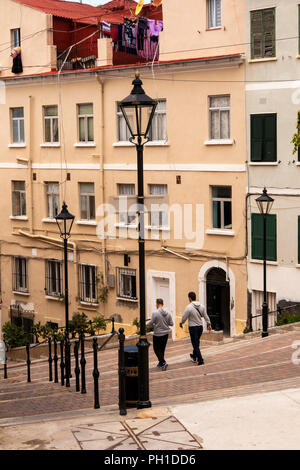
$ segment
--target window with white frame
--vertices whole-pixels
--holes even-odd
[[[57,260],[46,260],[46,295],[53,297],[62,297],[63,293],[62,288],[62,262]]]
[[[118,290],[118,297],[126,299],[137,300],[136,279],[136,270],[124,268],[117,268]]]
[[[157,211],[151,210],[150,215],[150,226],[153,227],[167,227],[169,223],[168,220],[168,212],[159,210]],[[163,196],[168,194],[168,188],[166,184],[150,184],[149,187],[149,194],[155,196]],[[153,198],[152,205],[158,204],[159,205],[161,203],[157,202],[157,204]]]
[[[224,186],[212,186],[212,201],[213,223],[213,228],[218,229],[232,229],[232,188]]]
[[[207,0],[208,8],[208,29],[221,27],[222,23],[222,9],[221,0]]]
[[[18,216],[26,216],[26,196],[25,181],[13,181],[12,184],[12,215],[17,217]]]
[[[81,220],[95,220],[95,200],[94,187],[94,183],[79,183],[80,187],[80,216]]]
[[[12,135],[12,142],[16,144],[20,144],[25,142],[25,138],[24,119],[24,109],[23,107],[20,107],[16,108],[11,108],[11,113]]]
[[[47,212],[47,217],[53,219],[58,215],[59,211],[59,183],[57,182],[46,182],[46,190]]]
[[[28,292],[28,261],[26,258],[22,257],[14,257],[13,260],[13,291],[18,292]]]
[[[120,183],[122,184],[118,184],[118,193],[119,197],[134,196],[135,194],[135,185],[133,184],[126,184]],[[119,223],[121,224],[128,225],[135,224],[136,218],[136,212],[132,213],[128,212],[128,206],[126,212],[120,212],[119,215]]]
[[[93,107],[93,103],[87,104],[77,104],[78,116],[78,128],[79,142],[84,143],[94,142],[94,124]]]
[[[21,47],[21,37],[20,28],[16,28],[11,30],[11,44],[12,48],[19,47]]]
[[[160,99],[155,112],[150,130],[149,137],[150,141],[154,141],[167,142],[167,127],[166,104],[166,99]],[[131,135],[120,107],[117,107],[118,134],[118,141],[123,142],[129,141]],[[134,118],[134,116],[129,116],[129,120]]]
[[[167,140],[167,125],[166,104],[166,100],[158,100],[158,104],[156,108],[155,114],[154,114],[150,130],[150,141],[161,141],[166,142]]]
[[[98,303],[97,290],[97,267],[93,265],[82,264],[80,267],[80,301],[84,302],[93,303]]]
[[[221,140],[230,139],[230,95],[221,95],[219,96],[213,96],[209,97],[210,136],[210,140]]]
[[[43,107],[44,113],[44,142],[47,143],[58,143],[59,141],[58,115],[58,108],[55,104],[54,106],[45,106]]]

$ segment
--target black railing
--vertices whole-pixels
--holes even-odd
[[[300,313],[300,304],[295,304],[287,306],[283,307],[279,307],[279,305],[276,310],[270,311],[268,313],[268,317],[272,315],[276,316],[275,327],[279,317],[283,315],[293,309],[298,308]],[[249,317],[249,328],[252,333],[253,331],[253,319],[260,318],[262,318],[263,314],[261,313],[257,315],[254,315],[250,314]],[[260,330],[256,330],[254,331],[258,331]]]

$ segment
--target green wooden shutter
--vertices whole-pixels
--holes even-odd
[[[275,9],[274,8],[268,9],[262,11],[263,15],[262,19],[263,23],[263,38],[264,36],[263,45],[263,57],[275,57],[276,50],[275,43]]]
[[[262,161],[263,157],[263,137],[264,131],[263,133],[264,122],[263,115],[251,115],[251,161]]]
[[[268,162],[272,162],[277,161],[277,114],[270,114],[268,115],[264,115],[264,137],[263,156],[263,160]]]
[[[251,214],[251,223],[252,245],[252,259],[263,260],[263,216],[260,214]],[[267,255],[266,257],[268,261],[277,261],[277,226],[276,215],[267,215]]]
[[[251,58],[253,59],[262,57],[263,49],[263,32],[262,11],[260,10],[256,11],[251,12]]]

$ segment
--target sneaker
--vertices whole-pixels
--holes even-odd
[[[156,367],[160,368],[161,367],[159,362],[158,364],[157,362],[157,366]]]
[[[204,361],[200,362],[198,362],[197,365],[204,365]]]
[[[161,366],[161,370],[164,371],[167,369],[168,364],[166,362],[162,365],[164,366]]]
[[[196,363],[197,362],[195,356],[194,358],[193,354],[190,354],[190,357],[193,363]]]

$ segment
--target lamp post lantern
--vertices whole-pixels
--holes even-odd
[[[158,103],[150,97],[146,95],[142,87],[142,83],[138,70],[132,83],[133,87],[131,94],[120,102],[118,104],[122,112],[131,135],[129,139],[136,146],[137,154],[138,191],[137,200],[139,227],[138,225],[139,235],[138,239],[139,249],[139,295],[140,317],[140,336],[137,344],[139,360],[138,391],[138,398],[137,409],[152,407],[149,398],[149,344],[146,334],[145,284],[145,250],[144,227],[144,187],[143,164],[143,154],[144,146],[149,140],[149,134],[154,114]]]
[[[256,199],[256,202],[259,210],[263,217],[263,292],[264,298],[262,306],[262,336],[263,338],[268,336],[268,313],[267,290],[266,280],[267,274],[267,217],[271,210],[273,205],[274,201],[267,193],[267,189],[264,188],[262,195]]]
[[[65,291],[65,344],[65,349],[66,377],[66,386],[69,387],[70,383],[71,370],[69,334],[69,310],[68,275],[67,243],[70,237],[70,233],[74,222],[75,216],[69,213],[67,206],[64,201],[61,212],[55,218],[60,231],[60,235],[63,240],[64,244],[64,269]]]

